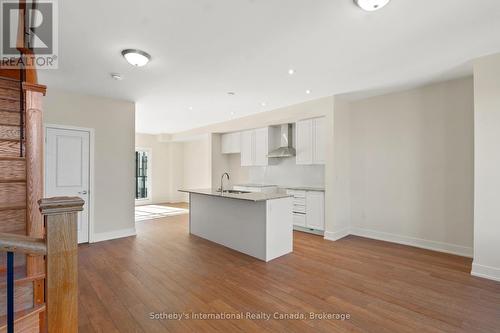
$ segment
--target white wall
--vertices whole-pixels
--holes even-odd
[[[130,102],[66,92],[54,89],[48,89],[44,102],[44,122],[50,124],[65,125],[95,129],[95,171],[94,188],[90,195],[94,195],[94,241],[135,234],[134,217],[134,205],[135,189],[134,180],[135,123],[135,104]]]
[[[211,188],[212,184],[212,167],[211,144],[211,135],[207,135],[200,139],[183,142],[183,166],[184,170],[183,175],[183,188],[188,189],[198,189]],[[188,198],[187,194],[184,194],[184,199],[186,202]]]
[[[500,281],[500,211],[499,207],[500,201],[500,54],[478,59],[474,65],[475,117],[475,205],[474,228],[474,257],[472,274]]]
[[[137,133],[135,137],[135,144],[137,148],[146,148],[151,149],[152,155],[152,161],[151,166],[152,170],[152,186],[151,201],[147,204],[155,204],[171,202],[178,202],[183,200],[183,196],[177,190],[183,186],[183,154],[182,143],[167,142],[163,142],[159,140],[158,136],[154,135]],[[140,201],[135,204],[142,204]]]
[[[400,242],[465,255],[471,256],[473,243],[473,182],[474,162],[473,83],[471,77],[427,86],[404,92],[375,97],[351,103],[349,123],[344,124],[350,127],[351,233]]]

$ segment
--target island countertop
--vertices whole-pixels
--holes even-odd
[[[237,193],[226,193],[222,194],[214,189],[181,189],[180,192],[189,193],[199,194],[213,196],[224,198],[235,199],[258,202],[263,201],[292,197],[292,196],[285,193],[270,193],[256,192],[236,194]]]

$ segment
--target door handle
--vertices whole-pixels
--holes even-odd
[[[79,194],[86,195],[88,192],[85,190],[82,191],[77,193]]]

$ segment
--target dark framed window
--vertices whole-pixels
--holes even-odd
[[[137,150],[135,155],[136,159],[136,200],[145,200],[149,199],[150,193],[150,181],[149,177],[150,173],[149,174],[150,162],[150,152],[143,150]]]

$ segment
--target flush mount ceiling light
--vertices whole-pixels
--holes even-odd
[[[151,57],[148,53],[145,52],[137,49],[127,49],[122,51],[122,54],[125,59],[132,65],[137,67],[141,67],[144,66],[150,61]]]
[[[375,11],[380,9],[387,5],[390,1],[391,0],[354,0],[354,1],[358,6],[364,10],[369,11]]]

